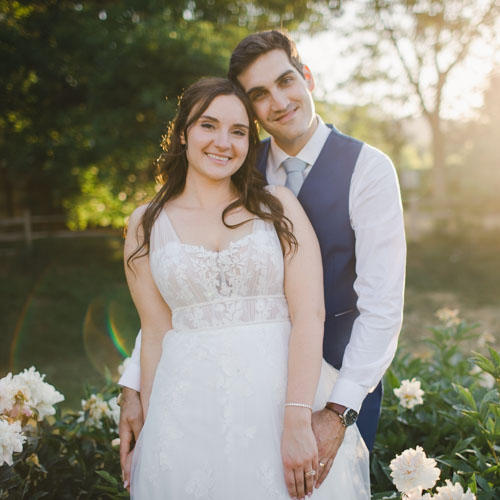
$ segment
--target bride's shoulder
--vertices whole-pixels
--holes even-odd
[[[296,207],[301,205],[293,193],[287,188],[283,186],[273,185],[267,185],[266,189],[281,202],[285,210],[294,210],[295,206]]]
[[[142,219],[150,203],[146,203],[136,208],[128,218],[126,221],[126,236],[129,237],[133,234],[136,240],[142,240],[143,234],[141,224]]]
[[[133,225],[137,226],[141,220],[150,204],[151,203],[146,203],[142,205],[141,205],[135,209],[129,217],[128,222],[128,226]]]

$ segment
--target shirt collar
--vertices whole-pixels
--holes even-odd
[[[315,131],[309,140],[296,157],[306,162],[308,166],[313,165],[316,161],[331,131],[331,129],[325,124],[320,116],[316,114],[318,121],[318,125]],[[291,156],[284,152],[276,143],[273,137],[271,137],[270,146],[270,158],[273,169],[275,171],[280,167],[283,161]]]

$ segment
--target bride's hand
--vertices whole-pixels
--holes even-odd
[[[318,451],[316,441],[311,424],[311,415],[309,409],[288,407],[285,412],[284,428],[281,447],[282,459],[284,467],[285,482],[291,498],[297,498],[302,499],[312,494],[318,469]],[[316,474],[306,474],[312,471]]]
[[[130,483],[131,475],[131,470],[133,458],[134,450],[133,448],[128,454],[125,460],[124,473],[124,488],[126,488],[130,493],[131,481]]]

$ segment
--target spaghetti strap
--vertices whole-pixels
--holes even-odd
[[[180,242],[177,235],[164,208],[160,212],[152,227],[150,239],[150,249],[152,252],[163,247],[172,242]]]

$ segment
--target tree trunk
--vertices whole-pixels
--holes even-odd
[[[432,192],[433,200],[437,209],[440,210],[444,209],[448,203],[448,198],[446,172],[445,151],[445,138],[441,126],[441,120],[438,113],[435,113],[430,116],[430,124],[432,132],[432,152],[433,158],[432,177]]]

